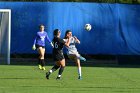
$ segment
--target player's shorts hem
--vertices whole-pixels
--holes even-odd
[[[52,59],[55,61],[61,61],[66,58],[62,58],[64,59]]]
[[[35,45],[37,49],[40,47],[45,48],[45,46],[39,45],[37,44]]]
[[[64,55],[54,55],[53,58],[54,61],[60,61],[64,59],[65,59]]]

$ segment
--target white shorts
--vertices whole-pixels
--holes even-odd
[[[68,52],[67,55],[76,55],[77,58],[80,58],[80,54],[77,52]]]

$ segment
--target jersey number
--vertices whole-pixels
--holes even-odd
[[[54,46],[56,47],[54,48],[58,48],[58,45],[56,41]]]

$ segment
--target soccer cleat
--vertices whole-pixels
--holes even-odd
[[[39,67],[37,68],[42,69],[42,66],[40,65],[37,66]]]
[[[83,57],[81,56],[80,56],[80,60],[85,61],[87,60]]]
[[[80,80],[82,80],[82,77],[80,76],[77,78]]]
[[[46,70],[45,67],[42,67],[42,70]]]
[[[51,72],[47,72],[46,75],[46,79],[49,79],[50,73]]]
[[[60,80],[61,78],[62,77],[57,77],[56,80]]]

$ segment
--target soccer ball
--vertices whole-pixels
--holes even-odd
[[[85,26],[85,30],[90,31],[92,27],[90,24],[86,24]]]

